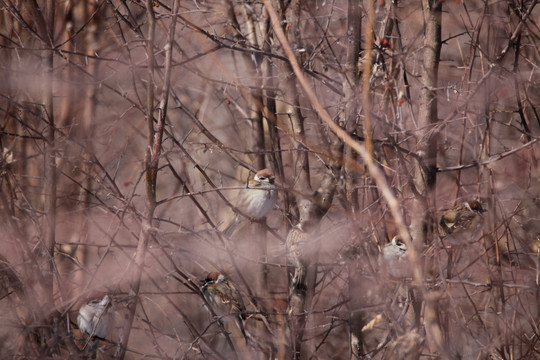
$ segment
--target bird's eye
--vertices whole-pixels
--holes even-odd
[[[404,242],[401,240],[397,240],[396,242],[396,246],[402,249],[406,250],[406,246]]]

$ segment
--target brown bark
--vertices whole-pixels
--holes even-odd
[[[436,182],[437,139],[434,125],[438,124],[437,95],[438,77],[441,43],[441,17],[442,5],[440,1],[424,0],[423,5],[425,30],[423,57],[422,78],[423,84],[420,97],[418,125],[420,130],[417,139],[417,149],[418,161],[416,165],[415,186],[414,192],[415,196],[411,232],[415,244],[418,248],[431,239],[433,231],[430,227],[432,223],[431,212],[434,208],[435,196],[434,190]]]
[[[442,3],[438,0],[422,0],[424,16],[424,42],[422,76],[423,84],[420,97],[418,125],[420,130],[417,139],[417,162],[415,172],[415,183],[411,230],[413,245],[419,249],[425,244],[433,242],[433,232],[435,201],[435,194],[437,159],[437,135],[434,127],[438,122],[437,92],[438,82],[438,74],[441,46],[441,33]],[[438,315],[438,295],[425,293],[425,288],[422,292],[425,303],[424,321],[428,340],[444,359],[450,358],[443,336]],[[413,300],[413,306],[416,312],[415,317],[420,320],[421,298]]]

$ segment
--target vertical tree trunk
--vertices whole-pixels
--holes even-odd
[[[359,125],[358,106],[358,78],[359,70],[357,66],[360,57],[361,41],[362,19],[362,11],[361,2],[354,0],[348,0],[347,23],[347,47],[346,80],[343,85],[343,91],[345,95],[344,116],[343,123],[348,133],[353,134],[357,134]],[[363,347],[363,342],[361,330],[365,323],[365,312],[357,310],[364,307],[365,303],[363,298],[356,295],[362,293],[362,288],[365,284],[361,281],[353,281],[362,279],[358,273],[360,269],[352,264],[349,270],[349,294],[351,294],[349,325],[349,340],[352,358],[359,356]],[[346,187],[348,203],[351,204],[351,217],[354,219],[355,214],[359,211],[358,190],[359,173],[354,169],[346,166],[344,170],[347,174],[346,179]],[[351,158],[355,164],[359,155],[349,146],[344,146],[345,155]]]
[[[422,76],[423,85],[420,96],[418,125],[420,130],[417,140],[417,150],[418,160],[415,171],[415,195],[411,223],[411,234],[414,246],[419,249],[425,244],[432,241],[433,233],[433,223],[432,212],[435,207],[435,188],[436,180],[437,140],[434,128],[438,121],[437,94],[438,78],[441,44],[441,24],[442,2],[438,0],[422,0],[422,4],[424,16],[424,42]],[[438,316],[438,298],[433,294],[424,293],[424,299],[416,296],[413,302],[417,326],[420,319],[421,301],[425,301],[424,319],[426,331],[429,343],[439,352],[442,358],[446,358],[450,356],[445,345]],[[411,289],[415,292],[419,289]]]
[[[434,192],[436,181],[437,140],[434,128],[438,121],[437,96],[438,77],[441,43],[441,21],[442,3],[438,0],[422,0],[424,14],[425,32],[423,56],[422,79],[423,83],[420,98],[418,126],[420,130],[417,141],[417,149],[418,161],[415,174],[416,196],[414,206],[411,230],[413,241],[418,248],[427,241],[431,241],[432,231],[431,210],[434,209],[435,196]]]
[[[282,97],[280,97],[280,105],[284,107],[284,112],[278,108],[278,113],[287,115],[283,120],[292,138],[293,147],[297,150],[295,154],[295,168],[294,175],[296,183],[291,184],[297,192],[294,201],[295,206],[293,212],[298,215],[296,221],[309,220],[311,207],[309,199],[313,193],[310,180],[309,163],[307,152],[303,142],[305,137],[304,124],[304,117],[300,109],[299,95],[296,86],[296,78],[290,63],[282,62],[280,66]],[[289,291],[289,307],[288,311],[291,334],[292,358],[296,360],[301,359],[303,350],[302,346],[307,315],[306,299],[308,292],[312,293],[314,289],[308,289],[314,284],[308,284],[308,278],[313,280],[315,268],[310,263],[313,259],[303,259],[303,261],[298,261],[294,269],[294,275],[291,281]],[[300,12],[300,1],[292,1],[285,15],[285,19],[288,41],[298,47],[298,24]]]
[[[282,82],[283,96],[282,101],[286,107],[286,111],[278,111],[278,113],[286,113],[289,118],[286,119],[290,134],[293,138],[293,145],[297,150],[295,162],[295,183],[292,184],[297,192],[296,199],[296,208],[298,212],[298,221],[305,222],[318,223],[327,211],[332,203],[336,185],[336,179],[341,167],[343,144],[339,139],[335,139],[328,151],[330,157],[327,170],[321,181],[319,188],[314,192],[310,181],[309,160],[305,145],[304,118],[300,110],[299,95],[296,86],[296,77],[302,74],[297,60],[291,49],[291,44],[298,46],[298,34],[301,5],[300,1],[293,1],[289,4],[285,17],[287,36],[281,27],[276,13],[269,0],[265,0],[265,5],[269,14],[273,28],[287,55],[289,62],[283,62],[282,72],[286,77]],[[318,251],[308,258],[300,258],[295,265],[295,274],[289,289],[289,299],[295,299],[293,304],[289,304],[289,319],[291,324],[293,359],[308,359],[315,350],[312,341],[304,345],[304,335],[312,308],[312,302],[315,292],[317,273]],[[306,241],[313,241],[313,236],[308,236]]]
[[[305,146],[302,143],[305,137],[304,124],[304,117],[300,109],[300,101],[298,92],[296,86],[296,78],[290,63],[286,62],[280,62],[280,87],[282,91],[277,110],[279,114],[286,114],[282,121],[284,122],[283,126],[289,129],[289,133],[293,138],[293,145],[296,150],[295,157],[295,183],[291,184],[298,192],[296,200],[299,221],[308,220],[310,208],[308,199],[313,193],[310,180],[309,163]],[[300,2],[297,0],[293,0],[287,8],[283,21],[286,25],[288,42],[294,46],[299,47],[298,39],[300,8]]]

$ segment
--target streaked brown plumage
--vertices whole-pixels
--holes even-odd
[[[483,217],[482,213],[486,211],[482,206],[480,202],[476,200],[468,201],[444,212],[439,223],[439,232],[444,241],[450,244],[463,244],[476,241],[480,236],[483,225]]]
[[[292,228],[289,232],[287,236],[286,242],[286,246],[288,251],[289,257],[296,267],[299,259],[305,258],[307,254],[307,250],[306,246],[311,236],[310,232],[314,229],[315,225],[313,221],[306,220],[299,223]]]
[[[231,319],[233,319],[235,324],[241,331],[243,336],[246,336],[243,323],[246,318],[245,313],[246,309],[240,293],[233,284],[223,274],[214,271],[209,273],[202,279],[199,281],[202,283],[201,290],[204,297],[207,302],[211,307],[214,313],[226,322]]]

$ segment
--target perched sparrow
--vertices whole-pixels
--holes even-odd
[[[109,296],[105,295],[102,300],[93,300],[81,306],[78,313],[77,322],[79,328],[82,333],[85,333],[91,337],[102,339],[106,337],[110,321],[111,315],[108,310],[111,304]]]
[[[286,245],[289,259],[294,267],[294,273],[289,285],[289,301],[288,316],[292,319],[291,328],[293,333],[299,334],[298,331],[301,325],[299,321],[300,317],[296,316],[305,312],[306,297],[313,295],[308,295],[308,289],[315,287],[316,275],[316,262],[319,248],[316,242],[319,238],[312,233],[317,223],[308,220],[300,222],[289,231],[286,241]]]
[[[286,242],[286,246],[288,251],[289,257],[295,266],[298,266],[298,261],[306,257],[307,252],[306,245],[310,238],[311,237],[310,233],[316,225],[313,221],[306,220],[299,223],[290,230],[287,236]]]
[[[381,263],[383,270],[391,276],[397,278],[412,277],[412,273],[408,257],[406,244],[398,236],[394,236],[391,242],[385,245],[382,250],[382,259]]]
[[[483,218],[482,213],[486,211],[482,206],[480,202],[476,200],[466,202],[444,212],[439,223],[439,232],[444,241],[450,244],[462,244],[477,241],[480,235],[483,225]]]
[[[270,169],[262,169],[255,174],[253,179],[249,180],[247,187],[239,192],[236,203],[236,207],[244,214],[254,220],[260,220],[267,216],[273,208],[278,198],[276,187],[274,184],[274,176]],[[244,217],[242,214],[236,214],[232,222],[223,231],[225,235],[230,236]]]
[[[241,331],[243,336],[245,337],[243,322],[246,318],[245,313],[245,307],[240,293],[226,277],[218,272],[211,272],[206,275],[207,276],[199,281],[202,283],[201,291],[205,299],[216,315],[221,317],[225,320],[230,319],[232,314],[233,316],[234,322]]]

